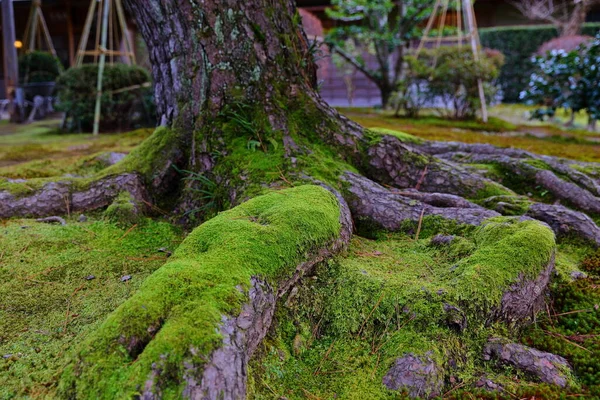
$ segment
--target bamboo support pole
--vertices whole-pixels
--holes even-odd
[[[104,50],[106,50],[107,43],[109,4],[110,4],[109,0],[104,0],[102,6],[103,6],[102,15],[102,23],[101,46],[100,58],[98,68],[97,88],[95,108],[93,130],[93,135],[98,135],[99,131],[99,127],[101,108],[102,85],[103,75],[106,59],[106,54]]]

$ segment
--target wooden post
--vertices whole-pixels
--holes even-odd
[[[6,95],[8,99],[19,101],[19,96],[17,92],[18,80],[18,67],[17,50],[15,46],[16,36],[15,32],[14,17],[13,0],[3,0],[1,5],[2,13],[3,42],[4,52],[4,74]],[[18,118],[17,109],[13,104],[10,111],[12,121]]]
[[[475,61],[479,61],[479,53],[480,49],[479,47],[477,31],[475,23],[474,12],[472,0],[463,0],[463,9],[465,13],[465,27],[468,33]],[[486,100],[482,80],[478,78],[478,91],[481,104],[482,119],[486,124],[488,121],[488,116]]]
[[[110,0],[104,0],[102,14],[102,19],[100,53],[98,69],[97,88],[94,119],[93,130],[93,135],[98,135],[101,110],[102,83],[106,57],[107,43],[108,23],[108,19],[110,4]]]
[[[73,66],[75,62],[74,39],[74,35],[72,19],[72,6],[70,0],[67,3],[67,29],[68,41],[69,63],[69,67]]]

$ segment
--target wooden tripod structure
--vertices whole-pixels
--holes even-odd
[[[121,0],[91,0],[83,31],[77,52],[75,66],[81,66],[86,56],[93,56],[93,63],[98,65],[98,72],[93,134],[97,135],[99,131],[99,124],[101,109],[102,86],[103,74],[107,56],[109,56],[109,64],[114,64],[116,57],[132,65],[136,62],[131,39],[127,31],[126,21]],[[87,50],[89,40],[95,16],[96,16],[96,31],[93,50]],[[124,49],[120,50],[122,45]]]
[[[24,52],[27,53],[37,50],[43,50],[43,44],[45,41],[47,51],[56,57],[56,53],[47,25],[41,7],[41,0],[33,0],[32,3],[28,20],[26,26],[23,40],[24,44]]]
[[[81,66],[84,62],[86,57],[93,57],[93,64],[97,64],[102,55],[109,56],[109,63],[112,64],[120,59],[129,64],[135,64],[135,56],[130,36],[127,32],[127,28],[125,16],[121,0],[91,0],[78,48],[76,55],[75,66]],[[88,50],[88,44],[90,39],[90,35],[94,26],[95,21],[95,35],[93,39],[93,48]],[[106,41],[101,40],[106,36]],[[104,9],[108,12],[104,15]]]
[[[436,48],[440,48],[442,41],[445,43],[451,42],[456,43],[459,48],[468,43],[472,49],[474,60],[477,61],[481,58],[481,47],[472,0],[455,0],[456,14],[455,20],[457,31],[456,36],[443,36],[443,31],[446,26],[446,20],[449,8],[452,0],[436,0],[433,9],[418,46],[416,52],[417,57],[427,43],[433,43]],[[481,106],[482,121],[488,122],[488,114],[486,100],[482,81],[478,78],[478,89]],[[438,33],[436,37],[429,36],[436,20],[439,21],[437,25]],[[438,14],[441,10],[441,18],[438,20]]]

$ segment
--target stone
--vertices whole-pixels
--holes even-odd
[[[499,339],[491,339],[484,348],[484,360],[488,361],[492,359],[496,359],[501,363],[506,364],[536,377],[541,381],[545,383],[556,385],[563,388],[569,386],[570,378],[572,370],[567,360],[560,356],[551,353],[543,352],[539,350],[515,343],[505,343]]]
[[[397,359],[383,379],[383,384],[390,390],[406,391],[411,398],[432,398],[440,395],[444,384],[443,369],[432,360],[428,355],[418,356],[409,353],[402,357]]]

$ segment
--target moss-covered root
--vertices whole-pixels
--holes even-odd
[[[158,128],[153,135],[135,149],[120,162],[107,168],[88,178],[63,178],[57,181],[51,178],[24,180],[12,180],[0,179],[0,218],[57,215],[64,215],[70,212],[94,210],[108,206],[121,192],[127,192],[138,202],[148,201],[148,188],[152,188],[152,196],[164,195],[180,179],[172,165],[182,158],[178,145],[177,135],[171,130],[164,128]]]
[[[426,192],[448,193],[471,199],[481,199],[496,195],[514,195],[514,192],[498,183],[483,176],[469,171],[453,162],[436,158],[420,150],[420,143],[409,143],[396,135],[385,135],[373,141],[367,151],[367,167],[370,177],[383,184],[389,184],[399,188],[416,188]]]
[[[347,208],[324,188],[308,185],[270,193],[250,200],[213,218],[193,231],[180,246],[168,263],[146,280],[138,293],[117,309],[77,352],[61,378],[60,395],[71,398],[126,398],[143,393],[144,398],[178,398],[184,395],[194,398],[243,398],[245,394],[246,365],[249,357],[269,329],[276,299],[289,285],[289,281],[297,279],[316,264],[342,249],[349,238],[351,230]]]

